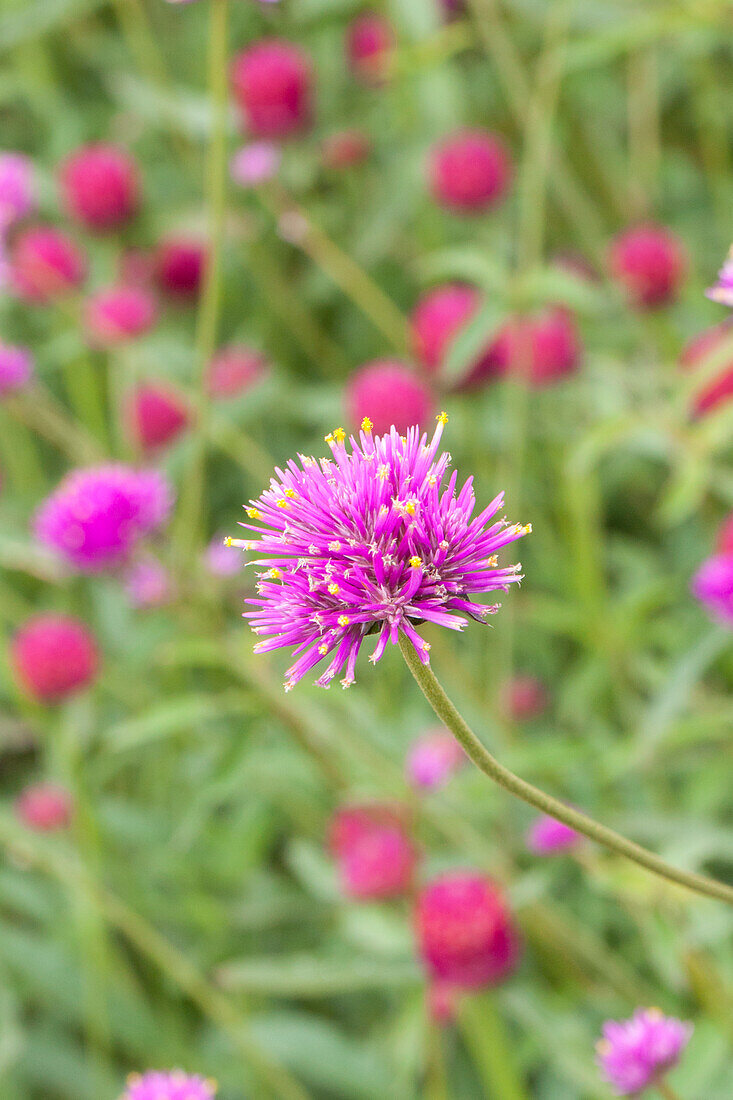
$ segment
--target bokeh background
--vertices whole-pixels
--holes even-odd
[[[461,636],[429,630],[434,670],[489,747],[513,770],[682,865],[732,881],[731,634],[694,599],[689,586],[733,506],[732,405],[704,395],[733,365],[725,308],[705,298],[732,238],[731,77],[733,13],[728,0],[468,0],[449,14],[440,0],[387,0],[374,6],[391,31],[367,65],[345,46],[361,6],[351,0],[198,0],[5,0],[0,9],[0,148],[31,158],[33,208],[5,229],[0,341],[32,351],[34,379],[0,399],[0,618],[6,640],[0,671],[0,1090],[3,1100],[118,1100],[129,1071],[177,1066],[218,1079],[220,1098],[607,1100],[592,1050],[603,1021],[651,1004],[695,1023],[694,1037],[672,1083],[685,1100],[725,1100],[732,1095],[733,915],[723,904],[692,897],[587,844],[544,857],[526,844],[534,815],[466,766],[437,790],[417,790],[404,765],[411,745],[436,724],[395,650],[375,668],[362,659],[352,689],[281,688],[286,655],[256,657],[241,612],[253,572],[210,549],[237,532],[243,507],[293,453],[325,454],[324,434],[369,412],[376,418],[447,411],[446,446],[485,504],[505,488],[509,517],[534,527],[520,545],[524,579],[489,626],[474,624]],[[33,515],[71,469],[112,461],[156,467],[168,476],[177,502],[134,563],[90,575],[71,569],[35,533]],[[413,935],[414,896],[422,884],[455,867],[486,873],[500,883],[523,949],[505,981],[437,1007]],[[328,839],[333,814],[343,805],[397,803],[419,859],[411,885],[391,899],[349,897]],[[309,63],[313,111],[289,138],[255,150],[229,79],[233,56],[274,35],[297,45]],[[19,675],[12,642],[34,614],[72,614],[96,639],[100,666],[84,690],[48,704]],[[92,232],[65,203],[61,167],[77,149],[101,141],[128,150],[140,171],[137,213],[106,232]],[[484,206],[460,214],[435,197],[431,150],[464,127],[487,130],[501,139],[512,174]],[[85,279],[40,303],[19,292],[11,271],[19,234],[37,224],[63,229],[89,259]],[[429,289],[455,283],[474,287],[474,303],[427,366],[410,317]],[[89,298],[121,281],[155,296],[157,316],[133,340],[94,331]],[[664,226],[666,247],[613,262],[612,243],[631,228]],[[226,391],[210,394],[209,362],[232,344],[249,354]],[[24,811],[19,795],[48,782],[68,800],[51,822]],[[195,245],[181,295],[165,274],[165,243]],[[399,360],[401,373],[355,391],[353,374],[367,362]],[[462,386],[478,356],[491,347],[500,364],[476,387]],[[140,393],[153,384],[165,404],[140,411]],[[630,271],[657,295],[643,303]]]

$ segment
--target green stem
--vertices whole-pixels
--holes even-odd
[[[666,1100],[680,1100],[678,1093],[669,1085],[665,1079],[661,1079],[655,1082],[655,1086],[662,1097]]]
[[[460,1011],[460,1023],[464,1040],[470,1052],[487,1096],[500,1100],[527,1100],[527,1096],[512,1058],[507,1034],[493,992],[465,999]]]
[[[694,892],[733,904],[733,887],[702,875],[677,869],[644,848],[544,792],[512,773],[491,755],[467,724],[445,693],[429,665],[422,664],[413,645],[405,636],[400,635],[400,647],[404,658],[418,685],[437,716],[454,735],[474,764],[485,774],[510,793],[542,812],[549,815],[610,850],[629,859],[660,877],[684,887]]]

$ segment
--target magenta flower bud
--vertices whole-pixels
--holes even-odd
[[[733,309],[733,247],[732,245],[723,267],[720,270],[716,284],[706,291],[706,296],[710,299]]]
[[[33,212],[35,205],[34,168],[31,160],[22,154],[10,152],[0,153],[0,231],[4,231],[21,219]]]
[[[96,643],[91,633],[83,623],[72,617],[55,614],[43,614],[31,618],[13,637],[10,648],[10,662],[19,683],[36,701],[48,704],[57,703],[89,686],[96,677],[99,665],[99,655]]]
[[[157,319],[157,304],[152,294],[143,287],[129,286],[118,286],[99,291],[89,298],[85,304],[84,323],[90,342],[99,348],[110,348],[127,342],[148,332],[154,325]]]
[[[259,41],[235,56],[232,68],[233,91],[242,117],[243,127],[256,137],[269,139],[289,137],[309,127],[312,115],[312,69],[310,59],[299,47],[285,40],[272,38]]]
[[[120,1100],[213,1100],[217,1092],[216,1082],[196,1075],[190,1077],[178,1069],[170,1072],[148,1071],[142,1075],[133,1074],[128,1077],[126,1090]]]
[[[559,307],[550,307],[537,314],[527,317],[515,318],[503,328],[492,346],[493,358],[513,373],[522,377],[534,388],[542,388],[560,381],[577,370],[581,352],[578,334],[569,311]]]
[[[191,413],[188,405],[176,390],[166,384],[149,382],[139,385],[129,398],[126,412],[129,435],[145,453],[150,453],[173,442],[191,423]]]
[[[597,1062],[602,1074],[615,1090],[616,1095],[637,1097],[660,1080],[676,1065],[692,1034],[692,1025],[664,1015],[656,1008],[637,1010],[629,1021],[607,1021],[603,1027],[603,1037],[597,1045]]]
[[[438,729],[425,734],[414,743],[408,754],[406,767],[408,780],[417,788],[432,789],[444,785],[453,774],[467,761],[462,747],[446,729]]]
[[[222,577],[233,576],[242,569],[244,562],[241,548],[230,545],[223,537],[214,537],[205,551],[204,558],[205,565],[210,573]]]
[[[171,489],[164,475],[157,471],[139,471],[121,464],[78,469],[65,477],[53,494],[41,505],[35,520],[36,535],[43,544],[56,552],[73,568],[86,573],[95,573],[125,563],[143,538],[161,525],[167,519],[172,503]]]
[[[36,832],[51,832],[66,829],[71,822],[73,814],[73,801],[68,791],[54,783],[39,783],[25,788],[15,801],[14,808],[16,816],[23,825]]]
[[[172,594],[172,587],[170,575],[166,569],[156,558],[146,557],[132,563],[128,569],[125,578],[125,590],[132,605],[139,609],[162,606],[169,602]]]
[[[163,241],[157,247],[153,262],[156,283],[162,292],[181,302],[195,299],[199,294],[203,280],[207,259],[207,252],[204,244],[196,240],[177,237]]]
[[[334,133],[324,139],[321,149],[323,164],[328,169],[339,171],[362,164],[369,156],[372,150],[372,141],[365,132],[354,128]]]
[[[691,411],[696,418],[726,405],[733,396],[733,349],[712,377],[706,380],[692,398]],[[715,355],[719,346],[726,342],[733,341],[733,323],[729,320],[699,333],[687,346],[683,352],[680,361],[684,369],[693,371],[699,368],[709,356]]]
[[[67,294],[80,286],[85,279],[87,263],[85,255],[71,239],[57,229],[40,226],[24,230],[14,239],[10,258],[12,283],[18,295],[28,301],[46,303]]]
[[[665,306],[675,299],[687,269],[687,257],[683,246],[678,237],[666,228],[653,225],[646,225],[623,232],[615,239],[610,248],[608,258],[609,269],[612,277],[623,289],[631,306],[640,310],[656,309]]]
[[[25,348],[0,343],[0,398],[22,390],[27,386],[33,375],[33,358],[30,351]]]
[[[207,372],[207,386],[209,394],[216,398],[234,397],[247,392],[269,373],[269,364],[261,354],[243,345],[231,345],[220,350],[210,362]]]
[[[431,977],[461,988],[472,989],[498,984],[513,971],[517,963],[519,951],[518,941],[504,897],[494,882],[480,873],[457,871],[437,877],[421,891],[416,905],[415,922],[419,951]]]
[[[527,835],[527,846],[530,851],[538,855],[550,855],[569,850],[578,845],[582,839],[576,831],[563,823],[547,815],[544,815],[535,820]]]
[[[338,864],[340,885],[345,896],[361,900],[374,900],[401,895],[409,889],[417,858],[416,853],[405,827],[404,817],[399,808],[381,804],[373,804],[342,809],[334,816],[329,832],[329,844]]]
[[[104,231],[116,228],[130,221],[137,211],[140,200],[139,172],[136,163],[126,151],[111,145],[97,144],[80,148],[67,158],[60,168],[59,177],[63,204],[69,216],[91,231]]]
[[[733,556],[733,513],[724,521],[719,530],[716,541],[716,550],[718,554]]]
[[[230,163],[230,173],[234,182],[245,188],[256,187],[274,178],[277,174],[281,163],[282,155],[278,146],[270,142],[261,141],[247,144],[235,154]]]
[[[429,184],[432,196],[439,205],[455,213],[469,215],[483,212],[495,206],[505,197],[511,181],[512,167],[509,151],[497,135],[481,130],[462,130],[451,135],[431,150],[428,168]]]
[[[369,418],[376,433],[388,433],[393,424],[401,433],[413,425],[424,423],[430,419],[435,407],[433,395],[425,383],[402,361],[395,359],[382,359],[372,361],[362,366],[347,380],[345,395],[346,409],[349,421],[355,425],[360,423],[365,417]]]
[[[708,559],[702,564],[692,581],[691,587],[693,595],[704,604],[710,616],[729,627],[733,627],[733,554],[719,554]]]
[[[382,84],[387,78],[392,55],[395,47],[395,38],[393,26],[385,17],[373,12],[365,12],[352,21],[347,30],[346,39],[346,54],[349,65],[356,78],[365,84],[375,86]]]
[[[419,300],[413,311],[411,319],[413,348],[415,355],[429,375],[441,377],[452,344],[477,313],[481,304],[481,296],[475,288],[464,284],[453,283],[440,286],[429,291]],[[505,347],[495,340],[480,351],[473,363],[469,364],[464,376],[454,387],[459,390],[470,389],[487,382],[505,373],[508,365],[508,358]]]
[[[382,802],[352,804],[342,807],[333,814],[328,829],[328,847],[334,858],[341,859],[345,854],[365,833],[383,828],[404,829],[406,818],[406,809],[398,803]]]
[[[500,700],[502,713],[511,720],[519,722],[531,720],[541,715],[547,707],[547,692],[543,684],[537,678],[527,675],[518,675],[502,687]]]

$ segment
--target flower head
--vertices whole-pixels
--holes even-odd
[[[230,173],[234,182],[245,188],[256,187],[272,179],[276,176],[281,163],[282,155],[279,147],[272,142],[262,141],[256,141],[243,146],[233,157],[230,163]]]
[[[425,734],[414,743],[408,755],[406,767],[409,780],[416,788],[431,789],[442,786],[466,761],[464,750],[450,733],[444,729],[438,729]]]
[[[392,897],[404,893],[409,886],[418,856],[407,831],[404,813],[398,805],[375,803],[343,807],[333,816],[329,832],[329,845],[338,865],[340,885],[345,896],[364,900]]]
[[[711,616],[729,627],[733,627],[733,554],[724,553],[715,555],[703,562],[692,581],[691,588],[694,596],[704,604]]]
[[[628,1021],[607,1021],[603,1027],[603,1037],[597,1045],[597,1060],[600,1070],[619,1096],[637,1096],[659,1079],[677,1063],[692,1034],[692,1025],[663,1015],[657,1008],[638,1010]]]
[[[34,171],[32,161],[22,154],[11,152],[2,152],[0,156],[0,231],[4,230],[22,218],[31,213],[35,205]]]
[[[406,431],[409,426],[423,422],[432,416],[435,405],[432,393],[423,380],[404,362],[394,359],[381,359],[369,362],[358,369],[347,381],[345,398],[346,411],[351,423],[358,426],[367,415],[376,433],[388,433],[392,424],[401,432]]]
[[[231,345],[220,350],[209,363],[206,374],[206,383],[209,394],[216,398],[234,397],[248,390],[267,375],[269,366],[265,358],[258,352],[242,345]]]
[[[348,27],[346,39],[346,53],[349,65],[356,78],[365,84],[375,86],[382,84],[388,74],[391,58],[395,45],[395,38],[393,26],[384,16],[369,10],[356,17]]]
[[[246,129],[255,137],[268,139],[288,137],[309,126],[312,113],[312,69],[309,57],[296,45],[284,39],[271,38],[258,41],[235,56],[232,69],[233,91]]]
[[[39,701],[47,704],[56,703],[85,688],[95,679],[99,665],[99,655],[95,639],[83,622],[69,616],[49,613],[35,616],[25,623],[13,637],[10,649],[10,662],[18,680],[29,694]]]
[[[179,1070],[169,1072],[149,1071],[142,1075],[133,1074],[128,1078],[126,1090],[121,1100],[213,1100],[217,1091],[216,1083],[196,1075],[190,1077]]]
[[[39,226],[25,229],[13,240],[10,259],[11,279],[19,296],[28,301],[45,303],[62,296],[79,287],[85,278],[87,265],[86,256],[70,238],[60,231],[51,227]]]
[[[164,522],[172,504],[171,488],[164,475],[156,471],[139,471],[120,463],[96,467],[84,468],[71,472],[40,507],[35,520],[36,535],[43,543],[57,552],[73,567],[83,572],[93,573],[124,563],[142,538]]]
[[[706,296],[712,300],[733,309],[733,244],[722,267],[719,272],[717,281],[715,285],[706,291]]]
[[[120,285],[97,292],[87,300],[85,307],[85,325],[91,342],[98,347],[106,348],[119,345],[144,334],[154,325],[157,315],[157,306],[153,296],[145,287]]]
[[[631,305],[636,309],[645,310],[663,307],[675,299],[687,268],[687,256],[681,241],[674,233],[664,227],[653,225],[645,225],[625,231],[612,242],[608,257],[610,273],[623,289]]]
[[[50,832],[66,828],[70,823],[73,812],[73,801],[68,791],[54,783],[37,783],[24,789],[15,801],[14,808],[17,817],[27,828],[40,832]]]
[[[498,136],[483,130],[463,130],[449,136],[432,150],[428,167],[429,183],[433,197],[440,206],[459,214],[470,215],[488,210],[503,199],[510,185],[512,170],[511,160],[507,148]]]
[[[372,436],[371,423],[365,418],[359,438],[346,443],[346,432],[340,427],[327,437],[333,457],[319,460],[300,455],[300,465],[291,460],[284,471],[278,468],[269,488],[247,510],[247,528],[258,536],[245,547],[258,555],[252,564],[261,567],[257,598],[246,601],[256,609],[245,613],[255,633],[261,636],[256,653],[291,646],[299,659],[287,670],[286,691],[325,658],[328,665],[316,682],[325,688],[344,669],[343,687],[353,683],[356,658],[366,635],[376,634],[376,646],[369,660],[378,662],[388,643],[396,644],[402,631],[427,665],[430,647],[414,629],[423,622],[461,630],[469,617],[482,622],[499,607],[476,604],[475,596],[503,590],[520,579],[519,566],[499,567],[497,553],[531,529],[501,519],[488,525],[504,502],[502,493],[476,517],[471,477],[457,494],[457,473],[447,476],[450,454],[438,452],[446,416],[442,413],[431,441],[415,427],[401,437],[395,428],[383,436]]]
[[[188,427],[191,419],[191,412],[187,403],[175,389],[164,383],[148,382],[138,385],[129,398],[126,410],[129,434],[146,453],[152,452],[173,441]]]
[[[534,853],[540,855],[549,855],[568,850],[576,846],[581,839],[578,833],[570,827],[548,815],[544,815],[535,820],[527,835],[527,847]]]
[[[4,344],[0,342],[0,397],[16,392],[24,388],[31,379],[33,372],[33,358],[29,350],[21,347]]]
[[[153,261],[155,279],[160,289],[171,297],[182,302],[196,298],[202,283],[207,260],[207,252],[204,244],[197,240],[180,237],[163,240],[157,247]]]
[[[129,221],[138,208],[140,197],[139,173],[136,163],[126,151],[113,145],[98,144],[82,147],[69,156],[61,167],[60,180],[63,202],[68,214],[90,230],[101,231],[112,229]]]

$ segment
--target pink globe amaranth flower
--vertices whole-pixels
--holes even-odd
[[[0,231],[5,231],[13,224],[30,214],[35,207],[34,169],[32,160],[22,154],[13,152],[0,153]]]
[[[411,747],[408,754],[406,765],[407,776],[412,785],[418,788],[431,789],[442,786],[466,761],[464,750],[447,730],[439,729],[430,732],[418,739]]]
[[[209,572],[217,576],[225,577],[234,575],[240,571],[244,563],[241,549],[232,545],[221,536],[214,538],[207,547],[204,556],[205,565]]]
[[[269,366],[265,358],[259,353],[243,345],[231,345],[220,350],[210,362],[206,378],[208,391],[211,396],[217,398],[233,397],[246,392],[269,373]]]
[[[372,150],[372,142],[368,135],[362,131],[354,128],[336,132],[325,138],[322,143],[321,152],[323,164],[328,169],[339,171],[362,164],[369,156]]]
[[[418,898],[415,913],[415,925],[420,954],[432,978],[461,988],[472,989],[497,984],[515,968],[519,953],[518,937],[512,925],[510,914],[502,893],[493,881],[478,872],[458,871],[441,875],[423,889]]]
[[[243,125],[253,136],[263,138],[285,138],[303,131],[310,125],[312,116],[312,69],[310,59],[297,45],[281,39],[273,38],[259,41],[235,56],[232,68],[233,92],[242,116]]]
[[[178,392],[166,384],[160,383],[145,383],[138,386],[129,398],[126,412],[128,428],[131,438],[148,454],[174,441],[191,423],[191,412],[187,404]]]
[[[618,236],[611,245],[608,256],[608,264],[611,275],[622,287],[631,305],[638,310],[656,309],[665,306],[674,300],[687,270],[687,258],[683,245],[677,236],[662,226],[644,225],[626,231]]]
[[[12,244],[10,257],[11,280],[18,295],[28,301],[45,303],[62,296],[79,287],[85,279],[87,263],[85,255],[71,239],[60,231],[50,227],[39,226],[25,229],[16,236]]]
[[[33,375],[33,358],[31,352],[25,348],[0,343],[0,398],[19,391],[27,386]]]
[[[500,704],[502,712],[509,719],[520,722],[530,720],[540,716],[546,709],[548,700],[546,689],[542,682],[535,677],[528,675],[517,675],[507,683],[503,685],[500,694]]]
[[[217,1092],[216,1082],[197,1075],[189,1076],[178,1069],[169,1072],[149,1071],[141,1075],[133,1074],[128,1077],[126,1090],[120,1100],[213,1100]]]
[[[132,605],[138,609],[163,606],[170,601],[172,593],[171,579],[167,570],[156,558],[146,557],[133,562],[128,568],[125,578],[125,590]]]
[[[65,160],[60,169],[59,178],[63,204],[69,216],[92,231],[103,231],[116,228],[128,222],[137,211],[140,200],[140,184],[138,167],[130,155],[124,150],[112,145],[95,144],[79,148]]]
[[[73,814],[73,801],[69,792],[62,787],[52,783],[39,783],[26,787],[20,794],[14,804],[15,813],[19,821],[31,830],[39,832],[52,832],[67,828],[71,822]]]
[[[725,360],[716,371],[713,377],[707,379],[692,397],[691,410],[694,417],[705,415],[727,404],[733,397],[733,323],[726,321],[701,333],[690,342],[683,352],[680,361],[684,369],[695,370],[701,368],[708,357],[716,355],[724,343],[731,342],[731,350],[724,356]]]
[[[418,856],[406,830],[406,813],[398,806],[376,803],[343,808],[334,815],[329,830],[329,845],[338,863],[340,885],[345,895],[362,900],[387,898],[402,894],[409,888]]]
[[[452,343],[475,316],[481,305],[481,295],[475,288],[465,284],[451,283],[434,288],[426,293],[418,302],[413,311],[411,319],[413,349],[416,357],[430,376],[441,376]],[[502,375],[506,370],[508,365],[506,352],[501,343],[494,339],[467,368],[464,377],[457,382],[454,388],[458,390],[471,389]]]
[[[158,471],[139,471],[121,463],[80,469],[66,476],[55,491],[41,506],[35,520],[36,535],[43,544],[58,553],[72,567],[82,572],[94,573],[126,563],[140,540],[165,522],[172,504],[172,492],[166,477]]]
[[[414,626],[426,622],[462,631],[467,616],[480,622],[499,608],[475,603],[472,597],[506,589],[520,579],[519,566],[499,567],[498,550],[532,530],[502,519],[486,526],[503,504],[503,493],[476,517],[471,477],[456,495],[457,472],[445,480],[451,455],[438,452],[446,415],[441,413],[432,441],[416,427],[401,436],[394,427],[386,436],[372,436],[370,422],[364,420],[359,438],[346,447],[343,428],[325,437],[333,452],[330,461],[299,455],[301,466],[291,460],[284,471],[277,467],[269,487],[246,511],[251,523],[242,524],[259,537],[242,545],[259,556],[251,564],[266,567],[258,575],[257,598],[245,601],[257,609],[245,613],[255,634],[270,636],[254,645],[257,653],[293,646],[297,661],[287,670],[286,691],[326,657],[331,659],[316,684],[327,688],[337,673],[345,670],[342,686],[351,685],[358,653],[367,634],[376,634],[376,647],[369,660],[378,662],[388,643],[397,644],[402,631],[414,646],[421,662],[428,664],[430,646],[417,633]]]
[[[710,616],[729,627],[733,627],[733,554],[719,554],[706,560],[701,566],[693,578],[691,586],[693,595],[704,605]]]
[[[525,378],[533,388],[542,388],[560,381],[577,370],[581,353],[580,342],[575,324],[569,312],[561,307],[550,307],[533,316],[514,319],[502,330],[493,346],[494,357],[499,360],[505,359],[508,370]]]
[[[261,141],[251,143],[243,147],[235,154],[230,163],[230,173],[234,182],[245,188],[256,187],[272,179],[277,175],[282,159],[282,155],[278,146],[270,142]]]
[[[359,80],[368,85],[377,86],[385,82],[388,74],[391,59],[395,46],[395,38],[393,26],[384,16],[370,11],[360,15],[351,22],[346,33],[346,54],[349,65],[353,73]]]
[[[12,639],[10,649],[10,663],[19,682],[32,697],[43,703],[56,703],[90,685],[98,673],[99,655],[96,643],[89,629],[81,621],[68,616],[49,613],[33,617],[22,626]]]
[[[430,154],[428,170],[430,190],[435,201],[441,206],[456,213],[470,215],[488,210],[503,199],[510,185],[512,170],[510,155],[502,140],[497,135],[481,130],[463,130],[453,134],[434,147]]]
[[[638,1096],[662,1078],[676,1065],[692,1034],[693,1025],[670,1017],[666,1017],[656,1008],[638,1009],[628,1021],[607,1021],[603,1026],[603,1037],[597,1045],[597,1062],[602,1074],[619,1096]]]
[[[429,388],[408,365],[398,359],[381,359],[369,362],[357,370],[346,382],[345,399],[347,417],[352,424],[359,424],[366,417],[370,419],[376,432],[386,434],[393,425],[402,433],[411,425],[423,423],[431,417],[435,408],[434,398]]]
[[[718,554],[733,556],[733,513],[723,522],[719,530],[716,541],[716,550]]]
[[[725,262],[719,272],[717,281],[715,285],[706,291],[706,296],[710,299],[729,308],[733,308],[733,246],[731,246]]]
[[[529,850],[538,855],[549,855],[567,851],[578,845],[582,839],[576,831],[558,820],[547,815],[544,815],[535,820],[527,834],[527,846]]]
[[[355,803],[340,807],[333,815],[328,826],[328,847],[334,858],[341,859],[357,840],[366,833],[382,828],[405,829],[408,817],[407,808],[398,802],[367,802]]]
[[[85,304],[84,323],[89,339],[93,345],[103,348],[113,347],[127,342],[148,332],[154,325],[157,319],[157,306],[154,296],[145,287],[127,286],[117,286],[96,292]]]
[[[207,259],[207,252],[204,244],[197,240],[179,237],[165,240],[158,245],[153,261],[155,279],[159,289],[174,299],[182,301],[194,299],[198,296],[203,280]]]
[[[462,992],[459,988],[447,982],[436,980],[431,980],[428,986],[427,993],[427,1007],[430,1020],[437,1026],[444,1027],[450,1024],[455,1020]]]

